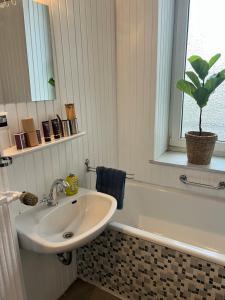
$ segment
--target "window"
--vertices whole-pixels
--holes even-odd
[[[171,97],[172,97],[170,131],[170,146],[183,147],[185,144],[184,134],[188,131],[193,130],[198,130],[199,108],[195,102],[194,99],[182,93],[176,89],[176,81],[184,77],[185,71],[192,69],[187,59],[192,55],[199,55],[208,60],[217,53],[221,53],[221,57],[217,63],[212,67],[210,75],[225,68],[225,39],[223,36],[223,30],[225,27],[225,17],[224,19],[225,4],[225,0],[185,0],[180,1],[178,0],[176,4],[176,13],[174,39],[173,74]],[[203,110],[203,121],[202,126],[204,131],[210,131],[216,133],[219,140],[216,147],[217,153],[225,153],[225,85],[224,81],[210,98],[207,106]]]

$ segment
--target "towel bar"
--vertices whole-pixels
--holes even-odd
[[[0,168],[3,168],[8,166],[12,164],[12,158],[11,157],[7,157],[1,156],[1,153],[0,155]]]
[[[186,175],[181,175],[179,178],[180,181],[185,184],[193,186],[201,187],[209,189],[217,190],[221,190],[225,189],[225,182],[221,181],[222,182],[219,182],[217,186],[207,185],[209,184],[204,184],[196,182],[189,181]]]
[[[86,171],[89,172],[96,172],[96,168],[92,167],[89,165],[90,163],[89,159],[86,159],[85,161]],[[126,178],[129,179],[134,179],[134,174],[127,174]]]

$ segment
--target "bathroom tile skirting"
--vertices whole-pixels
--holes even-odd
[[[108,229],[91,243],[79,249],[78,250],[78,276],[82,279],[111,292],[115,295],[122,299],[140,300],[153,299],[213,299],[220,300],[225,299],[225,267],[164,247],[111,229]]]

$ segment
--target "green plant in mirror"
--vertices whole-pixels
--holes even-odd
[[[50,78],[48,82],[48,83],[54,87],[55,87],[55,82],[54,78]]]
[[[199,135],[202,135],[202,110],[207,104],[210,96],[216,89],[225,79],[225,69],[224,69],[217,73],[212,75],[208,76],[209,71],[212,67],[218,60],[222,54],[215,54],[208,62],[204,60],[199,56],[195,55],[191,56],[188,60],[190,63],[194,71],[189,71],[185,72],[190,81],[183,79],[179,80],[176,85],[178,89],[190,96],[195,100],[200,109],[199,124]]]

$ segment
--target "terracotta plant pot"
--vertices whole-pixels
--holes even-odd
[[[207,165],[210,163],[213,153],[216,141],[217,141],[217,135],[213,133],[209,132],[202,132],[201,136],[200,137],[199,132],[195,131],[191,131],[185,134],[187,150],[188,162],[193,164],[202,165]]]

